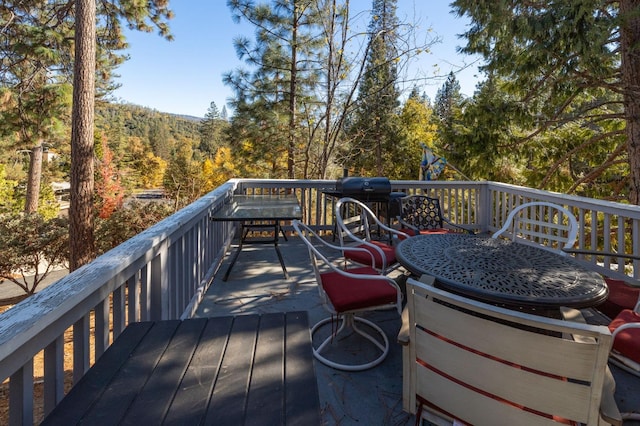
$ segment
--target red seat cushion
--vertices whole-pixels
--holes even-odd
[[[387,244],[377,241],[370,241],[370,243],[382,249],[384,255],[386,260],[386,267],[396,263],[395,249]],[[348,259],[360,264],[369,265],[371,264],[371,257],[369,254],[359,251],[345,250],[345,257]],[[379,252],[370,246],[363,244],[356,247],[364,248],[373,254],[376,268],[381,269],[383,263]]]
[[[344,276],[334,271],[321,274],[321,279],[322,285],[336,312],[340,313],[369,307],[390,304],[397,302],[397,291],[389,283],[379,280],[370,280],[353,278]],[[381,275],[375,269],[368,267],[361,267],[359,268],[350,268],[347,272],[359,274]]]
[[[640,364],[640,327],[621,331],[615,338],[613,345],[613,348],[625,356]],[[634,323],[640,323],[640,315],[632,310],[628,309],[624,309],[610,324],[608,329],[612,332],[623,324]]]
[[[455,233],[455,232],[456,231],[443,228],[435,228],[437,229],[421,230],[419,232],[420,235],[436,234],[440,234]],[[399,230],[399,231],[404,233],[410,236],[414,236],[417,234],[416,233],[413,229],[409,228],[403,228]],[[404,237],[400,237],[401,240]]]
[[[605,280],[609,289],[609,294],[607,300],[598,307],[599,310],[610,318],[614,318],[624,309],[633,309],[635,306],[640,296],[640,288],[631,287],[621,280],[610,278],[605,278]]]

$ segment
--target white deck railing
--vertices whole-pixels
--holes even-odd
[[[0,378],[10,382],[10,419],[0,419],[3,424],[32,424],[34,420],[34,382],[43,387],[45,415],[64,397],[64,377],[65,339],[70,335],[73,358],[73,382],[78,380],[131,321],[184,318],[191,316],[219,267],[235,233],[233,223],[209,221],[209,214],[216,209],[234,192],[252,194],[294,192],[303,206],[303,220],[319,230],[332,231],[335,199],[324,195],[322,190],[334,190],[336,181],[233,179],[192,204],[15,306],[0,316]],[[392,190],[409,194],[419,192],[439,198],[447,216],[455,222],[489,233],[499,229],[511,208],[527,201],[540,200],[560,204],[572,210],[580,220],[579,248],[640,255],[640,207],[535,190],[492,182],[452,182],[392,181]],[[596,269],[611,268],[637,278],[640,271],[636,262],[619,260],[609,255],[584,258]],[[44,358],[44,373],[34,372],[34,359],[37,355]]]

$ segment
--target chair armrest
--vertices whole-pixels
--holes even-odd
[[[398,334],[397,340],[401,345],[405,346],[409,345],[410,341],[409,319],[409,315],[407,307],[405,307],[402,312],[401,316],[402,322],[400,330]]]
[[[419,233],[419,228],[415,226],[410,224],[404,220],[403,220],[401,216],[398,216],[396,217],[400,225],[404,228],[411,229],[417,236]]]
[[[463,226],[455,223],[444,217],[442,217],[443,221],[444,222],[448,225],[454,228],[456,228],[464,231],[470,234],[474,235],[475,233],[474,231]]]

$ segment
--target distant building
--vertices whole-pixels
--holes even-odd
[[[58,155],[57,153],[53,151],[45,150],[43,153],[43,161],[48,163],[49,162],[53,161],[54,159],[58,157]]]
[[[55,195],[56,200],[60,202],[61,201],[68,201],[70,192],[70,182],[52,182],[51,185]]]

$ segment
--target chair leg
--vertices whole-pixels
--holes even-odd
[[[358,317],[353,314],[345,314],[337,331],[328,336],[318,347],[313,349],[314,356],[321,362],[327,366],[341,370],[350,371],[362,371],[373,367],[381,363],[386,357],[389,351],[389,342],[387,337],[383,330],[374,323],[364,318]],[[381,352],[379,356],[371,361],[358,364],[344,364],[329,359],[320,353],[335,340],[337,340],[342,333],[349,329],[363,337],[374,345],[377,352]],[[334,318],[327,318],[314,325],[311,331],[312,339],[315,332],[328,323],[332,322]],[[357,323],[361,323],[371,327],[380,338],[376,339],[374,336],[366,332],[357,326]]]

